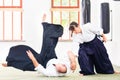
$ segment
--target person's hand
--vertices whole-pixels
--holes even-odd
[[[28,56],[31,60],[35,59],[35,58],[31,51],[29,50],[27,51],[26,52]]]
[[[107,38],[106,38],[105,34],[102,34],[103,42],[107,42]]]

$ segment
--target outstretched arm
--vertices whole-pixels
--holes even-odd
[[[40,64],[38,62],[30,50],[29,50],[27,51],[26,51],[28,56],[32,61],[35,67],[35,70],[41,73],[46,76],[58,76],[58,74],[56,74],[56,70],[54,70],[54,68],[49,67],[51,68],[45,68]]]
[[[71,70],[73,70],[73,72],[76,68],[76,56],[71,52],[73,51],[68,51],[68,54],[67,52],[70,62]]]
[[[45,75],[46,76],[54,76],[55,72],[55,71],[50,68],[51,69],[46,69],[40,64],[38,62],[30,50],[26,51],[26,52],[28,56],[32,61],[34,66],[35,66],[35,70]]]
[[[36,67],[40,64],[38,62],[30,50],[26,51],[26,52],[28,56],[32,61],[34,66]]]

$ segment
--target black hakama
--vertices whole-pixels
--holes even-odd
[[[96,37],[95,36],[94,40],[90,41],[91,42],[86,42],[82,44],[80,44],[79,54],[78,61],[80,65],[81,70],[80,73],[85,75],[94,74],[95,74],[94,70],[94,66],[96,71],[96,72],[102,74],[113,74],[114,72],[113,67],[110,60],[106,49],[102,41],[100,40]]]
[[[6,59],[8,67],[9,66],[11,66],[24,71],[34,71],[34,67],[35,68],[32,62],[29,58],[26,52],[28,50],[30,50],[33,54],[39,63],[45,68],[48,61],[53,58],[57,58],[55,50],[56,45],[58,41],[58,37],[62,36],[63,32],[63,27],[61,25],[55,24],[50,24],[45,22],[41,24],[43,25],[43,39],[42,48],[40,54],[39,54],[32,48],[26,45],[20,45],[14,46],[10,48],[9,53]]]

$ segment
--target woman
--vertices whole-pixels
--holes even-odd
[[[73,44],[75,45],[79,44],[80,48],[79,46],[78,57],[78,61],[81,69],[80,74],[85,75],[95,74],[94,69],[94,65],[95,67],[95,69],[97,73],[104,74],[110,74],[117,73],[114,70],[110,60],[106,49],[103,43],[104,41],[105,43],[107,39],[106,38],[104,34],[102,29],[97,27],[95,27],[90,23],[88,23],[84,25],[81,27],[75,22],[71,22],[69,28],[69,29],[72,33],[73,40]],[[103,41],[98,38],[97,35],[100,35],[102,37]]]

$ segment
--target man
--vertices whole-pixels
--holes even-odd
[[[76,63],[74,54],[73,54],[69,52],[68,53],[69,60],[67,61],[66,59],[66,61],[58,59],[52,58],[54,59],[50,59],[47,63],[47,65],[45,69],[41,64],[40,65],[30,50],[29,50],[25,52],[27,52],[27,54],[33,63],[35,67],[35,71],[36,70],[41,73],[47,76],[64,76],[71,72],[71,70],[75,70],[76,66]]]
[[[40,54],[39,54],[30,47],[26,45],[19,45],[11,47],[8,55],[6,60],[7,62],[7,64],[1,64],[4,66],[11,66],[24,71],[32,71],[36,70],[40,72],[46,76],[63,76],[71,72],[71,70],[75,70],[76,68],[76,63],[74,54],[73,54],[69,52],[68,51],[68,56],[69,60],[68,61],[67,57],[63,60],[58,59],[58,57],[56,55],[55,48],[58,41],[58,39],[61,35],[62,37],[63,31],[63,27],[61,25],[57,24],[52,24],[45,22],[42,23],[43,27],[43,41],[42,48]],[[43,17],[43,21],[45,20],[46,16],[45,14]]]

